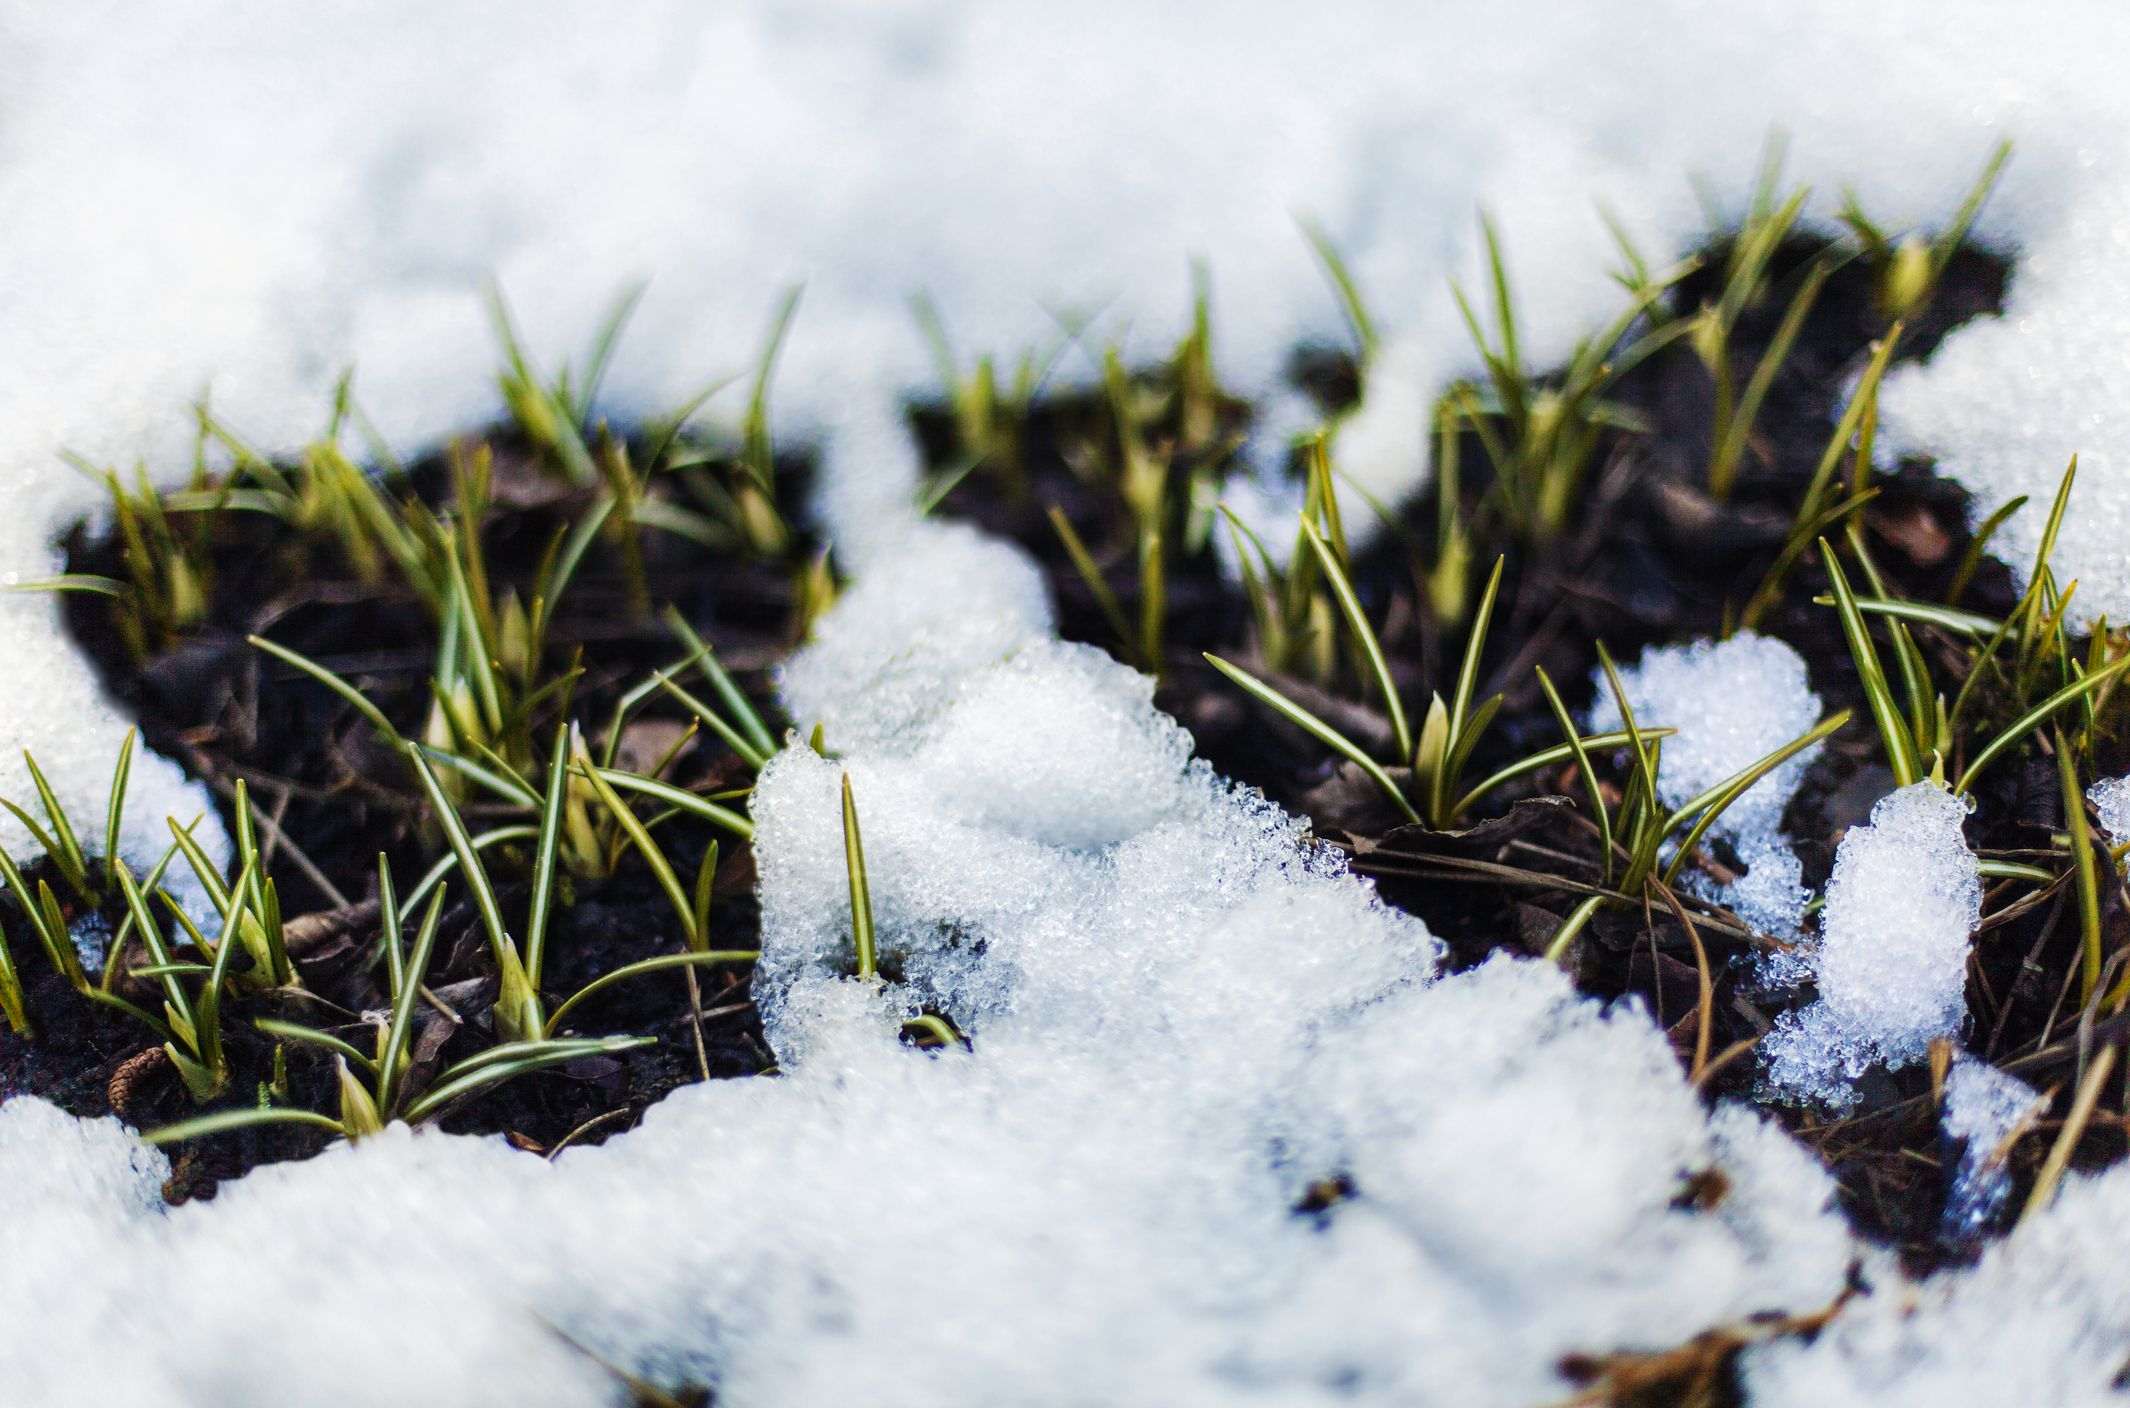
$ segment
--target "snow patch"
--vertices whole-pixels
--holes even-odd
[[[2130,841],[2130,777],[2101,779],[2087,791],[2087,800],[2094,807],[2101,827],[2110,841],[2119,844]]]
[[[2007,1142],[2045,1111],[2048,1102],[2029,1085],[1992,1064],[1961,1055],[1956,1057],[1945,1079],[1940,1120],[1941,1134],[1953,1161],[1943,1221],[1946,1234],[1957,1243],[1966,1243],[1990,1229],[2002,1212],[2011,1192],[2011,1175],[2006,1162]]]
[[[0,1163],[14,1220],[43,1232],[0,1282],[0,1358],[26,1402],[76,1398],[84,1359],[114,1402],[387,1402],[455,1396],[550,1405],[613,1395],[600,1370],[554,1330],[620,1368],[709,1382],[731,1404],[894,1401],[919,1384],[927,1401],[1255,1402],[1512,1405],[1561,1395],[1563,1354],[1668,1344],[1702,1326],[1767,1310],[1811,1312],[1836,1295],[1852,1250],[1826,1177],[1804,1152],[1746,1110],[1707,1115],[1646,1013],[1583,1001],[1554,965],[1508,958],[1438,979],[1435,942],[1260,796],[1215,777],[1132,670],[1041,633],[1017,556],[959,529],[921,524],[838,604],[787,677],[795,715],[830,720],[844,757],[788,746],[765,771],[755,797],[765,950],[755,989],[782,1074],[684,1087],[623,1139],[542,1162],[502,1142],[404,1132],[250,1175],[209,1204],[162,1211],[154,1194],[164,1166],[110,1123],[80,1124],[26,1099],[0,1107]],[[858,797],[886,983],[853,980],[839,799],[845,774]],[[948,1014],[972,1045],[928,1054],[900,1041],[901,1023],[925,1009]],[[200,1277],[276,1309],[267,1335],[251,1315],[198,1316]],[[1730,1191],[1707,1211],[1679,1195],[1710,1168]],[[1319,1214],[1297,1212],[1313,1188],[1351,1190]]]
[[[1668,727],[1677,731],[1659,743],[1658,795],[1667,808],[1678,808],[1725,782],[1813,728],[1822,712],[1802,658],[1783,641],[1742,630],[1728,639],[1654,648],[1618,673],[1639,728]],[[1784,762],[1748,789],[1710,826],[1709,839],[1730,842],[1748,872],[1729,884],[1695,870],[1686,874],[1693,892],[1725,905],[1760,932],[1781,940],[1798,939],[1810,895],[1802,883],[1802,866],[1781,826],[1782,817],[1820,747],[1817,743]],[[1587,722],[1594,732],[1624,728],[1621,712],[1602,670],[1593,673],[1595,697]]]
[[[2121,1270],[2130,1256],[2130,1166],[2120,1165],[2102,1174],[2068,1176],[2055,1203],[1989,1248],[1973,1270],[1942,1273],[1918,1285],[1904,1282],[1882,1263],[1868,1276],[1872,1286],[1810,1344],[1789,1341],[1746,1353],[1743,1377],[1755,1408],[1817,1408],[1830,1404],[1878,1405],[1882,1408],[1977,1408],[2008,1403],[2064,1405],[2069,1408],[2119,1405],[2125,1343],[2130,1343],[2130,1293]]]
[[[1771,1094],[1840,1111],[1853,1107],[1858,1097],[1853,1083],[1872,1065],[1899,1068],[1923,1060],[1933,1039],[1958,1035],[1967,1015],[1965,991],[1970,938],[1980,918],[1980,865],[1961,835],[1969,805],[1941,784],[1926,780],[1895,791],[1874,804],[1869,825],[1851,828],[1840,842],[1823,915],[1821,940],[1813,959],[1819,999],[1803,1009],[1782,1014],[1761,1046]]]

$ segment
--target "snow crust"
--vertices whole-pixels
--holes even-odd
[[[1856,1102],[1855,1081],[1871,1066],[1898,1068],[1923,1060],[1933,1039],[1958,1036],[1966,1018],[1965,980],[1970,938],[1980,918],[1980,864],[1961,836],[1968,803],[1941,784],[1926,780],[1897,790],[1874,804],[1869,825],[1851,828],[1840,842],[1823,915],[1821,939],[1813,959],[1818,1001],[1780,1016],[1761,1046],[1771,1092],[1841,1112]]]
[[[2020,257],[2007,308],[1886,381],[1880,445],[1934,454],[1990,507],[2032,494],[1998,541],[2022,565],[2063,461],[2080,450],[2083,481],[2056,563],[2083,612],[2130,615],[2123,478],[2130,330],[2130,17],[2112,5],[1644,4],[1630,45],[1612,12],[1551,5],[1038,6],[800,0],[722,6],[391,3],[326,9],[214,0],[158,12],[92,1],[0,11],[0,253],[1,580],[50,571],[49,534],[94,497],[56,449],[183,473],[197,394],[267,450],[313,434],[343,367],[387,442],[410,453],[497,411],[477,282],[498,275],[540,354],[585,347],[626,280],[652,280],[602,402],[617,416],[662,409],[749,363],[782,287],[807,283],[776,393],[780,429],[822,446],[843,556],[864,574],[788,687],[848,758],[905,987],[867,994],[840,980],[833,767],[799,752],[778,759],[761,793],[772,1021],[783,1077],[681,1091],[624,1140],[544,1164],[488,1142],[402,1134],[246,1179],[210,1205],[161,1210],[158,1163],[112,1124],[78,1124],[31,1100],[0,1104],[0,1176],[13,1214],[0,1294],[0,1356],[22,1401],[223,1402],[488,1400],[582,1403],[614,1388],[550,1323],[621,1364],[722,1367],[730,1402],[1024,1399],[1031,1382],[1084,1401],[1525,1401],[1558,1395],[1554,1356],[1832,1296],[1852,1247],[1807,1156],[1743,1111],[1704,1119],[1646,1019],[1578,1003],[1550,970],[1510,960],[1430,983],[1427,936],[1297,849],[1291,823],[1206,776],[1115,667],[1051,643],[1032,571],[960,534],[907,541],[896,506],[913,474],[899,403],[928,373],[904,298],[927,287],[965,357],[1044,344],[1075,310],[1149,356],[1182,330],[1194,252],[1213,269],[1219,365],[1237,391],[1270,394],[1291,345],[1342,334],[1292,217],[1312,213],[1347,257],[1382,331],[1364,406],[1339,434],[1343,469],[1378,498],[1419,485],[1432,392],[1471,362],[1444,280],[1478,284],[1477,206],[1503,230],[1531,361],[1544,364],[1616,307],[1600,197],[1653,258],[1685,251],[1705,230],[1690,176],[1735,214],[1767,131],[1781,125],[1821,227],[1849,187],[1888,225],[1943,223],[2000,135],[2020,147],[1978,234]],[[1815,1343],[1752,1356],[1756,1403],[2095,1401],[2130,1335],[2124,1177],[2085,1178],[1974,1271],[1907,1289],[1889,1271]],[[0,596],[2,752],[33,747],[71,808],[96,812],[123,727],[37,597]],[[137,861],[205,803],[167,764],[141,759],[126,838]],[[915,1002],[954,1012],[975,1052],[920,1055],[894,1035]],[[1311,1181],[1343,1171],[1360,1191],[1316,1226],[1285,1211]],[[1734,1191],[1712,1214],[1671,1207],[1680,1175],[1718,1162]],[[1925,846],[1944,928],[1959,919],[1958,857]],[[1016,731],[1090,749],[1091,776],[1013,746]],[[237,1286],[251,1299],[201,1316],[191,1288]],[[1030,709],[1045,688],[1075,701],[1064,717]]]
[[[1746,630],[1723,640],[1653,648],[1618,673],[1639,727],[1677,730],[1661,741],[1657,772],[1659,798],[1669,809],[1685,805],[1811,730],[1822,712],[1803,660],[1787,643]],[[1802,880],[1802,866],[1782,828],[1782,817],[1820,746],[1816,744],[1783,763],[1748,789],[1710,826],[1709,840],[1730,842],[1747,873],[1727,883],[1697,871],[1688,873],[1688,884],[1700,894],[1723,903],[1760,932],[1784,941],[1798,938],[1810,895]],[[1625,727],[1604,673],[1593,672],[1595,697],[1587,722],[1593,732]]]

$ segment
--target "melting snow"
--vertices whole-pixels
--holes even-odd
[[[1769,1085],[1777,1094],[1843,1111],[1855,1103],[1855,1081],[1872,1065],[1898,1068],[1923,1060],[1933,1039],[1957,1036],[1967,1016],[1965,989],[1970,938],[1980,917],[1981,886],[1977,859],[1961,836],[1968,804],[1941,784],[1925,780],[1893,792],[1874,805],[1869,825],[1850,828],[1838,847],[1814,963],[1819,1000],[1802,1009],[1783,1014],[1761,1046]]]
[[[2111,841],[2120,844],[2130,841],[2130,777],[2101,779],[2088,790],[2087,799],[2094,806],[2101,827]]]
[[[583,348],[625,280],[653,279],[605,394],[613,414],[659,410],[748,363],[783,284],[808,286],[777,390],[780,421],[824,446],[843,553],[862,578],[788,688],[849,758],[906,987],[866,992],[840,979],[833,766],[791,752],[762,785],[767,997],[785,1076],[680,1091],[627,1138],[544,1165],[493,1142],[401,1134],[245,1179],[208,1206],[158,1207],[159,1162],[121,1132],[20,1099],[0,1107],[0,1173],[11,1203],[0,1356],[24,1401],[584,1401],[613,1387],[550,1323],[621,1363],[717,1369],[730,1402],[1026,1399],[1505,1402],[1552,1396],[1563,1351],[1666,1342],[1718,1318],[1827,1300],[1852,1250],[1813,1163],[1746,1112],[1704,1116],[1645,1017],[1579,1003],[1550,969],[1511,960],[1431,982],[1428,936],[1299,846],[1291,821],[1209,776],[1118,668],[1050,641],[1034,575],[1009,552],[956,533],[909,539],[895,505],[913,473],[899,402],[926,374],[905,296],[927,285],[965,355],[1039,345],[1075,310],[1145,354],[1181,330],[1193,253],[1211,262],[1221,367],[1243,394],[1268,394],[1290,345],[1340,328],[1291,217],[1312,212],[1347,256],[1386,337],[1340,449],[1347,471],[1381,497],[1419,484],[1432,390],[1471,361],[1444,285],[1479,274],[1474,208],[1491,207],[1505,236],[1535,363],[1613,310],[1601,197],[1654,258],[1702,237],[1692,176],[1735,212],[1767,131],[1782,125],[1822,226],[1849,187],[1891,225],[1944,220],[2001,134],[2020,150],[1978,233],[2022,257],[2006,311],[1887,381],[1881,444],[1933,452],[1989,506],[2047,490],[2074,448],[2090,471],[2058,560],[2083,610],[2130,616],[2120,496],[2130,333],[2128,19],[2117,6],[1643,5],[1635,23],[1664,43],[1621,46],[1616,14],[1548,6],[1267,5],[651,4],[625,12],[401,2],[330,12],[232,0],[163,13],[88,1],[0,17],[0,192],[16,216],[0,234],[0,465],[9,477],[0,574],[49,571],[48,533],[92,498],[57,447],[183,472],[197,393],[270,450],[312,433],[344,365],[388,441],[412,451],[497,410],[476,282],[499,275],[537,349]],[[1906,1294],[1889,1272],[1812,1346],[1769,1350],[1749,1366],[1758,1402],[2088,1401],[2105,1390],[2130,1330],[2122,1175],[2084,1180],[1977,1269]],[[2,597],[11,678],[0,737],[35,749],[72,807],[95,809],[122,729],[38,598]],[[1918,816],[1915,855],[1931,878],[1927,920],[1887,911],[1879,928],[1946,968],[1970,883],[1945,824]],[[170,767],[142,760],[126,838],[137,852],[204,802]],[[1959,1019],[1933,985],[1914,1011],[1863,1013],[1885,1059]],[[917,1054],[895,1032],[917,1001],[948,1008],[974,1033],[974,1053]],[[1672,1207],[1681,1177],[1715,1163],[1733,1190],[1712,1213]],[[1318,1225],[1286,1209],[1330,1173],[1359,1190]],[[1079,775],[1012,746],[1020,730],[1092,754]],[[2023,554],[2040,524],[2031,506],[2000,541]]]
[[[27,1099],[0,1106],[0,1171],[42,1170],[11,1189],[12,1214],[44,1226],[0,1282],[0,1356],[27,1402],[76,1397],[83,1348],[113,1401],[390,1401],[471,1394],[539,1404],[584,1401],[600,1377],[549,1325],[623,1367],[711,1376],[731,1403],[891,1401],[919,1386],[928,1402],[1348,1402],[1515,1405],[1565,1392],[1554,1365],[1573,1350],[1663,1346],[1692,1328],[1765,1310],[1812,1311],[1836,1295],[1852,1252],[1823,1172],[1787,1138],[1742,1108],[1707,1116],[1647,1017],[1582,1001],[1552,965],[1505,958],[1441,979],[1425,926],[1384,907],[1278,810],[1188,759],[1188,736],[1150,706],[1151,682],[1093,651],[1050,638],[1027,563],[961,528],[924,527],[855,586],[789,675],[794,717],[828,720],[843,760],[792,747],[773,760],[756,793],[766,952],[756,987],[783,1075],[684,1088],[627,1137],[544,1164],[495,1141],[401,1134],[250,1176],[204,1207],[156,1209],[160,1164],[108,1124],[81,1125]],[[880,943],[903,980],[871,987],[850,980],[839,788],[847,771],[860,804]],[[899,1025],[922,1006],[948,1013],[974,1048],[929,1055],[900,1043]],[[269,1335],[251,1314],[199,1315],[190,1287],[243,1286],[246,1305],[276,1308]],[[1707,1212],[1679,1198],[1690,1177],[1715,1168],[1730,1191]],[[1318,1217],[1293,1211],[1313,1186],[1343,1178],[1353,1193]],[[919,657],[906,642],[961,642]]]
[[[2007,1142],[2046,1110],[2046,1101],[2031,1086],[1987,1062],[1958,1055],[1944,1081],[1941,1132],[1953,1161],[1943,1221],[1947,1235],[1961,1242],[1974,1238],[1992,1226],[2003,1210],[2011,1192],[2011,1176],[2006,1164]]]
[[[1787,643],[1746,630],[1727,639],[1651,649],[1619,675],[1638,727],[1668,727],[1677,731],[1660,742],[1658,795],[1667,808],[1678,808],[1716,787],[1809,731],[1820,719],[1820,701],[1810,687],[1805,663]],[[1709,838],[1730,842],[1747,873],[1727,883],[1695,870],[1687,880],[1696,892],[1723,903],[1760,932],[1784,941],[1798,938],[1810,895],[1802,881],[1802,866],[1781,826],[1783,815],[1819,748],[1816,744],[1783,763],[1748,789],[1711,825]],[[1602,670],[1592,677],[1596,693],[1588,722],[1593,731],[1623,728],[1621,713]]]
[[[1905,1286],[1883,1261],[1867,1273],[1875,1293],[1858,1298],[1813,1344],[1780,1344],[1746,1354],[1744,1371],[1749,1400],[1759,1408],[1819,1408],[1828,1404],[1872,1405],[1876,1408],[1980,1408],[2011,1403],[2083,1408],[2120,1404],[2125,1345],[2130,1343],[2130,1291],[2122,1269],[2130,1259],[2130,1179],[2121,1166],[2101,1175],[2069,1175],[2055,1203],[1986,1251],[1973,1271],[1940,1273],[1919,1286]]]

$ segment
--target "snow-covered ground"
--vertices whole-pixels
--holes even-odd
[[[1824,220],[1846,187],[1890,225],[1944,219],[2001,135],[2019,146],[1980,233],[2019,255],[2007,312],[1888,381],[1882,438],[1933,453],[1990,504],[2050,488],[2072,450],[2086,469],[2059,560],[2084,612],[2130,615],[2124,404],[2130,404],[2130,19],[2115,7],[1756,5],[1040,5],[763,0],[755,5],[16,5],[0,16],[1,573],[43,574],[50,531],[92,498],[57,449],[183,471],[195,396],[270,448],[313,434],[341,370],[391,442],[410,451],[497,409],[477,283],[494,273],[549,360],[583,345],[627,281],[651,284],[607,391],[613,413],[660,409],[749,362],[783,287],[807,287],[777,390],[780,427],[822,446],[854,589],[787,683],[796,718],[827,720],[863,807],[884,941],[908,950],[910,984],[954,1001],[976,1049],[934,1058],[899,1046],[887,1004],[824,975],[841,879],[834,768],[801,751],[778,759],[759,791],[769,1025],[786,1075],[679,1091],[632,1135],[543,1164],[492,1141],[397,1136],[251,1176],[206,1206],[159,1208],[156,1161],[113,1125],[78,1125],[29,1100],[0,1105],[0,1395],[19,1402],[582,1402],[614,1387],[557,1329],[622,1365],[716,1371],[724,1401],[1521,1403],[1559,1393],[1561,1353],[1669,1343],[1748,1311],[1819,1309],[1860,1254],[1871,1285],[1817,1342],[1750,1357],[1755,1403],[2086,1401],[2105,1396],[2130,1338],[2123,1176],[2082,1180],[1975,1269],[1911,1288],[1844,1230],[1811,1159],[1747,1111],[1703,1112],[1647,1018],[1580,1003],[1551,969],[1507,960],[1438,980],[1427,934],[1296,845],[1294,824],[1204,773],[1128,672],[1053,639],[1034,572],[1007,550],[894,513],[913,466],[897,405],[927,374],[906,297],[928,289],[966,352],[1040,345],[1074,312],[1150,351],[1181,328],[1191,255],[1210,261],[1221,369],[1240,391],[1267,395],[1296,340],[1338,336],[1338,315],[1294,222],[1313,215],[1347,255],[1387,336],[1344,460],[1384,492],[1418,482],[1425,407],[1468,357],[1444,281],[1476,274],[1475,208],[1496,214],[1539,362],[1614,307],[1601,199],[1653,255],[1684,251],[1705,229],[1691,176],[1734,211],[1774,126]],[[0,745],[33,747],[71,800],[93,809],[122,727],[35,597],[7,597]],[[162,766],[137,772],[136,842],[201,802]],[[1360,1190],[1321,1226],[1286,1210],[1331,1173]],[[1672,1206],[1686,1177],[1716,1165],[1732,1192],[1709,1212]],[[2031,545],[2032,508],[1999,541]]]

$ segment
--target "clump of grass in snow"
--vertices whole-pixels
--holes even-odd
[[[1397,754],[1387,767],[1348,737],[1272,685],[1224,659],[1208,654],[1207,661],[1241,688],[1360,768],[1410,821],[1443,830],[1493,789],[1527,774],[1564,762],[1582,749],[1615,747],[1641,736],[1631,731],[1582,739],[1571,730],[1568,742],[1524,757],[1466,788],[1463,774],[1473,752],[1502,703],[1501,694],[1476,699],[1480,661],[1501,578],[1500,561],[1482,595],[1450,702],[1434,692],[1417,732],[1413,729],[1378,637],[1366,618],[1338,554],[1305,520],[1304,537],[1366,662],[1390,719]]]
[[[235,879],[227,878],[175,818],[172,845],[144,878],[116,856],[134,740],[130,734],[115,769],[99,857],[29,760],[41,814],[0,798],[47,856],[35,882],[2,853],[0,871],[20,919],[77,997],[127,1013],[153,1032],[195,1102],[210,1104],[229,1094],[232,1020],[288,1046],[327,1051],[337,1060],[337,1106],[330,1113],[290,1106],[279,1076],[254,1108],[216,1110],[156,1133],[162,1143],[260,1124],[307,1124],[358,1139],[396,1118],[419,1124],[503,1080],[650,1039],[569,1035],[583,1002],[624,982],[679,971],[699,1018],[696,969],[752,962],[754,951],[712,947],[712,897],[721,851],[713,839],[685,882],[656,834],[679,819],[746,840],[745,784],[777,748],[771,728],[709,645],[677,610],[666,611],[676,657],[616,697],[595,744],[577,713],[582,666],[551,643],[556,607],[594,547],[607,545],[642,598],[640,531],[663,531],[794,574],[800,599],[820,606],[834,593],[823,561],[802,559],[779,498],[768,386],[797,295],[778,309],[736,442],[726,446],[690,428],[700,398],[657,428],[637,469],[628,444],[591,419],[599,382],[634,300],[617,309],[582,375],[539,376],[497,297],[492,305],[508,363],[500,379],[520,439],[583,507],[549,545],[522,594],[492,572],[486,533],[504,513],[489,445],[456,446],[448,458],[449,510],[430,508],[389,458],[375,475],[357,467],[340,442],[361,420],[344,381],[326,434],[291,466],[260,456],[202,407],[200,448],[192,484],[169,495],[104,474],[128,580],[65,577],[33,585],[105,594],[121,638],[138,658],[167,648],[203,619],[213,567],[210,547],[226,514],[264,514],[290,530],[285,553],[330,555],[339,571],[420,603],[437,643],[426,719],[417,730],[395,722],[359,682],[264,636],[252,645],[333,692],[404,762],[408,802],[426,811],[432,864],[405,902],[409,913],[428,906],[409,952],[390,867],[380,859],[381,958],[390,1004],[373,1052],[280,1013],[304,983],[284,937],[278,894],[243,781],[234,784]],[[498,981],[496,1044],[413,1085],[408,1053],[412,1005],[427,972],[448,883],[471,896]],[[612,967],[552,1004],[545,986],[553,921],[573,879],[607,880],[633,854],[670,902],[678,950]],[[660,776],[691,739],[706,732],[730,749],[743,783],[707,796]],[[636,713],[656,700],[685,711],[688,727],[649,767],[622,765],[618,748]],[[69,931],[68,906],[119,909],[102,977],[89,973]],[[38,1024],[5,933],[0,933],[0,1018],[29,1038]],[[221,918],[217,937],[202,932],[163,885],[168,867],[180,857]],[[526,877],[523,912],[507,915],[493,868],[503,862]],[[160,1013],[121,995],[120,977],[154,984]],[[207,469],[210,447],[230,458],[226,473]],[[275,999],[276,1016],[245,1012],[261,999]],[[476,794],[486,829],[467,825]]]

